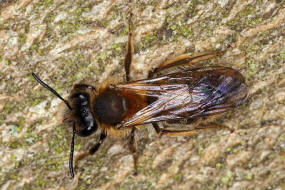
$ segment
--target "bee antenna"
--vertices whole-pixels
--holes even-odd
[[[71,144],[70,156],[69,161],[69,168],[71,177],[74,178],[73,162],[74,148],[74,141],[76,132],[75,127],[75,123],[73,123],[73,132]]]
[[[67,100],[63,99],[55,90],[45,83],[34,73],[32,73],[32,75],[37,82],[40,83],[40,84],[51,92],[56,96],[62,100],[67,106],[71,111],[72,109],[70,105]]]

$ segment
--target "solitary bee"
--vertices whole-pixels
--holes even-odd
[[[170,60],[164,62],[150,72],[147,79],[135,81],[131,81],[129,76],[133,53],[132,34],[129,20],[129,29],[127,51],[124,62],[126,77],[126,82],[117,84],[100,84],[96,86],[82,83],[74,85],[69,96],[68,100],[61,97],[56,91],[41,80],[36,74],[31,73],[35,80],[63,101],[66,105],[68,109],[67,119],[72,122],[73,130],[69,163],[70,176],[74,177],[73,164],[74,142],[75,134],[84,137],[92,135],[99,127],[101,130],[99,141],[77,159],[81,159],[96,152],[107,136],[112,136],[117,135],[129,138],[129,148],[132,153],[134,162],[134,170],[137,171],[137,162],[138,158],[136,153],[135,138],[135,132],[138,125],[151,123],[158,135],[181,136],[191,136],[195,134],[200,130],[206,129],[210,127],[197,128],[189,130],[171,130],[159,127],[157,122],[164,121],[177,122],[181,120],[190,120],[219,113],[224,112],[241,104],[248,98],[248,90],[244,78],[240,72],[229,67],[215,66],[200,67],[194,68],[191,64],[217,56],[223,52],[217,51],[196,56],[182,55]],[[214,126],[216,129],[220,126]]]

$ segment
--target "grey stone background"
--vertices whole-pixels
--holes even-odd
[[[222,0],[184,0],[134,1],[130,3],[120,0],[75,0],[71,1],[57,0],[1,0],[0,6],[0,189],[190,189],[285,189],[285,77],[284,73],[285,45],[285,0],[240,0],[236,1]],[[164,61],[184,53],[192,54],[220,49],[226,50],[225,55],[204,64],[220,64],[240,70],[245,77],[250,90],[250,96],[247,102],[238,108],[220,116],[214,121],[234,129],[233,133],[223,130],[213,130],[202,132],[198,136],[183,138],[157,137],[149,125],[144,126],[137,134],[139,153],[139,176],[132,176],[133,166],[132,157],[124,140],[108,138],[96,155],[91,156],[77,164],[75,181],[70,179],[68,171],[69,146],[71,138],[71,128],[61,124],[63,103],[34,81],[30,74],[34,72],[66,98],[73,84],[84,80],[101,82],[113,76],[118,77],[118,82],[123,81],[124,73],[122,64],[127,40],[129,8],[134,13],[133,28],[135,52],[131,75],[133,80],[146,77],[148,71]],[[91,138],[76,138],[75,154],[77,155],[98,140],[94,134]]]

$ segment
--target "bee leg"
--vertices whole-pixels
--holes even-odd
[[[177,137],[178,136],[194,136],[198,133],[199,132],[197,131],[201,129],[185,130],[173,130],[173,131],[171,130],[161,129],[161,131],[159,135],[162,136],[162,135],[171,136]]]
[[[104,140],[107,136],[103,131],[100,136],[99,142],[97,143],[89,149],[89,154],[92,155],[96,152],[97,152],[97,151],[102,144]]]
[[[166,61],[161,64],[151,72],[149,74],[149,78],[150,78],[156,73],[168,68],[176,66],[188,65],[194,63],[195,63],[212,58],[216,57],[225,53],[225,51],[214,51],[212,52],[197,54],[194,56],[190,56],[186,54],[181,55],[172,59]]]
[[[134,175],[137,175],[137,165],[138,157],[136,151],[135,133],[135,128],[133,128],[130,135],[130,139],[128,143],[129,148],[133,156],[134,166]]]
[[[129,81],[130,79],[129,75],[130,71],[130,67],[133,59],[133,54],[134,50],[132,41],[132,37],[131,22],[132,14],[130,11],[130,15],[128,25],[129,25],[128,40],[127,48],[125,49],[127,49],[127,53],[126,53],[124,62],[126,77],[126,81]]]
[[[100,137],[99,142],[98,142],[94,145],[88,150],[81,154],[77,156],[76,161],[77,163],[80,159],[81,160],[90,155],[93,155],[96,151],[97,153],[97,151],[103,142],[104,140],[107,136],[103,131],[100,135]]]
[[[226,126],[220,125],[212,124],[210,125],[195,127],[195,129],[187,130],[173,130],[159,129],[161,130],[160,135],[163,136],[161,135],[174,136],[194,136],[200,132],[198,131],[212,129],[214,128],[219,129],[227,129],[231,131],[231,132],[233,131]]]
[[[224,129],[228,130],[232,133],[234,130],[229,128],[228,126],[217,124],[211,124],[207,125],[200,125],[195,127],[195,129],[209,129],[213,128],[220,129]]]
[[[158,135],[160,136],[161,132],[161,130],[158,124],[156,123],[152,123],[153,127]]]

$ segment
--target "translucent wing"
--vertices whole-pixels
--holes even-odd
[[[223,112],[244,102],[248,95],[248,89],[241,74],[237,71],[230,68],[218,66],[213,67],[195,68],[182,71],[175,73],[170,73],[159,77],[126,83],[115,86],[118,90],[127,91],[148,96],[149,105],[142,109],[126,120],[121,123],[121,127],[128,127],[153,122],[175,120],[188,119],[205,116],[218,113]]]

